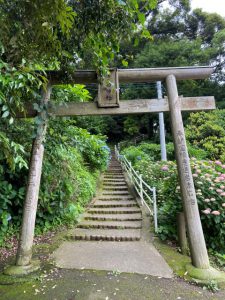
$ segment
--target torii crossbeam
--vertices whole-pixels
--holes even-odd
[[[152,113],[169,111],[170,115],[177,163],[178,173],[180,181],[182,198],[190,245],[192,263],[196,268],[209,269],[209,261],[200,219],[193,180],[186,143],[181,111],[191,111],[210,110],[215,109],[215,102],[214,97],[178,97],[176,80],[203,79],[207,78],[213,73],[213,68],[205,66],[203,67],[195,67],[136,69],[124,69],[112,70],[110,77],[111,86],[104,82],[99,80],[95,71],[78,71],[68,74],[64,72],[58,71],[47,72],[49,83],[47,90],[44,93],[42,102],[46,104],[50,101],[51,86],[58,84],[75,83],[100,83],[97,103],[68,103],[64,106],[56,106],[48,111],[58,116],[93,115],[107,115],[147,113]],[[16,266],[22,269],[32,269],[32,250],[35,222],[39,190],[44,149],[43,142],[47,124],[40,124],[38,132],[42,132],[35,138],[31,158],[30,169],[26,197],[24,207],[22,227],[17,255]],[[166,81],[168,96],[169,97],[161,100],[153,99],[146,100],[140,99],[123,101],[119,102],[119,83],[124,82],[153,82],[155,81]],[[34,117],[37,113],[31,108],[28,107],[26,117]],[[42,117],[47,112],[41,112]]]

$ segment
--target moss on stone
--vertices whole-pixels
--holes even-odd
[[[210,282],[214,281],[219,284],[220,287],[224,287],[225,285],[225,273],[217,270],[212,267],[211,267],[207,269],[202,269],[194,267],[192,264],[187,264],[186,267],[188,273],[191,278],[195,280],[197,283],[202,284],[210,284]]]
[[[173,270],[176,275],[185,279],[185,280],[189,280],[191,279],[186,270],[186,265],[189,263],[191,263],[191,261],[190,257],[181,254],[176,251],[177,250],[164,243],[157,238],[154,239],[154,244],[157,249],[162,255],[168,264]]]
[[[23,266],[13,265],[9,266],[5,268],[3,273],[6,275],[19,276],[27,275],[36,271],[40,269],[40,261],[38,260],[32,260],[30,264],[28,265]]]
[[[194,282],[200,285],[205,285],[210,284],[213,280],[218,284],[220,288],[225,288],[225,273],[217,270],[211,267],[208,269],[202,269],[196,268],[191,264],[191,260],[188,256],[178,253],[176,249],[164,243],[157,238],[155,238],[154,243],[155,246],[162,255],[168,264],[173,270],[176,275],[184,279],[189,281]]]

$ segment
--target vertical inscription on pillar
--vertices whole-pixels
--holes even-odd
[[[191,205],[195,205],[196,204],[196,200],[194,188],[193,180],[189,162],[189,159],[186,148],[185,137],[182,131],[178,130],[177,132],[178,144],[178,155],[180,156],[181,160],[182,171],[186,184],[182,186],[185,190],[185,191],[189,198]]]

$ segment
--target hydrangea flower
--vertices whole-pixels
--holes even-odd
[[[214,215],[220,215],[220,212],[215,210],[216,211],[212,211],[211,214]]]
[[[165,166],[162,166],[161,170],[164,171],[168,171],[169,169],[167,165],[163,165]]]
[[[210,214],[211,210],[212,209],[208,208],[206,209],[201,211],[205,214]]]

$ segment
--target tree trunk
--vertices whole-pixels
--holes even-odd
[[[47,114],[45,110],[39,114],[39,118],[43,121],[38,126],[37,131],[37,135],[33,142],[31,156],[29,171],[27,188],[25,201],[24,205],[23,214],[22,224],[19,242],[19,246],[17,252],[16,265],[20,266],[24,266],[29,265],[32,257],[32,249],[34,233],[39,191],[41,175],[44,150],[43,142],[44,140],[47,127],[47,119],[46,121]],[[42,104],[47,104],[50,98],[51,88],[48,86],[46,91],[44,91],[42,100]]]

